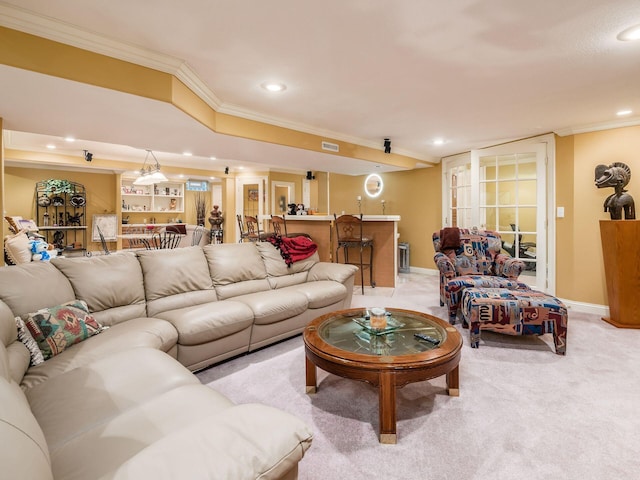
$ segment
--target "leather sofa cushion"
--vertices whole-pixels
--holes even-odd
[[[137,347],[149,347],[168,352],[176,345],[178,336],[174,327],[167,321],[154,318],[140,318],[130,320],[113,326],[99,334],[69,348],[61,354],[54,357],[37,366],[31,367],[25,375],[22,381],[23,388],[32,388],[37,385],[61,374],[117,352]]]
[[[225,300],[178,309],[160,313],[156,316],[172,323],[178,332],[178,344],[183,345],[198,345],[219,339],[248,328],[253,324],[254,314],[250,307],[241,302],[230,300]]]
[[[0,377],[0,446],[0,465],[2,478],[11,479],[31,479],[36,480],[53,478],[49,463],[49,451],[41,428],[33,415],[23,392],[16,383]]]
[[[246,243],[232,244],[211,244],[204,247],[203,249],[206,256],[211,278],[215,286],[225,285],[254,280],[266,279],[267,275],[262,258],[257,249],[255,243]]]
[[[331,281],[317,281],[300,284],[293,287],[289,287],[284,290],[293,290],[304,293],[307,297],[309,308],[315,309],[325,307],[341,301],[347,296],[347,289],[343,284]]]
[[[144,286],[147,303],[157,299],[188,292],[207,290],[213,291],[213,287],[204,253],[199,246],[160,250],[146,250],[137,252],[144,278]]]
[[[99,312],[117,307],[136,305],[138,308],[121,309],[118,317],[109,319],[108,325],[140,316],[145,316],[145,294],[143,286],[142,268],[134,254],[122,254],[120,255],[105,255],[97,257],[87,257],[55,259],[51,263],[62,272],[69,280],[75,292],[76,298],[84,300],[87,304],[91,313]],[[124,316],[128,313],[129,317]]]
[[[268,279],[255,280],[250,280],[227,284],[228,285],[219,285],[215,286],[217,295],[220,300],[231,299],[240,296],[258,292],[270,291],[271,289]]]
[[[109,422],[111,418],[148,401],[173,389],[186,385],[198,385],[199,381],[186,368],[164,353],[150,348],[137,348],[118,352],[59,375],[54,381],[46,382],[27,390],[26,394],[33,413],[43,430],[50,450],[53,453],[78,434]],[[231,406],[230,402],[226,399],[225,406]]]
[[[0,300],[0,376],[8,380],[12,379],[19,384],[29,366],[30,356],[28,349],[17,339],[17,330],[15,318],[13,314],[5,303]]]
[[[0,300],[7,304],[15,316],[19,316],[45,308],[61,304],[75,299],[75,293],[69,281],[51,262],[33,262],[0,269]]]
[[[220,413],[210,413],[203,416],[200,422],[192,423],[154,443],[122,466],[114,477],[120,480],[137,480],[145,478],[162,479],[196,479],[211,478],[211,472],[215,472],[215,478],[226,479],[249,479],[268,480],[298,478],[289,472],[297,472],[297,465],[312,442],[312,433],[304,423],[290,414],[264,405],[246,404],[232,407]],[[158,461],[170,454],[171,462]],[[181,455],[176,454],[178,444]]]
[[[20,384],[25,373],[29,367],[31,359],[30,353],[26,346],[21,341],[17,341],[10,344],[6,347],[10,378],[17,383]]]
[[[273,289],[279,289],[290,286],[305,283],[307,279],[308,272],[300,272],[288,275],[276,276],[272,276],[268,277],[269,286]]]
[[[294,290],[288,290],[286,294],[271,291],[265,292],[260,292],[236,297],[235,300],[240,301],[248,305],[254,313],[254,324],[270,324],[294,317],[306,311],[308,307],[308,301],[305,294]]]
[[[69,480],[79,480],[118,477],[114,474],[122,468],[126,473],[126,462],[135,461],[136,456],[157,442],[165,442],[168,447],[152,460],[154,464],[162,464],[161,471],[182,455],[191,456],[196,463],[206,462],[205,458],[219,453],[209,449],[207,444],[212,437],[211,425],[205,425],[207,417],[223,418],[233,407],[229,400],[212,389],[200,384],[190,384],[177,387],[122,408],[116,415],[76,432],[74,437],[50,450],[54,478]],[[181,436],[175,441],[170,441],[173,435],[191,427],[202,428],[208,427],[203,439],[205,443],[196,451],[186,450]],[[148,473],[137,478],[169,478],[165,473],[152,476]],[[197,478],[183,473],[174,478]],[[259,440],[270,444],[272,438],[268,437]],[[272,428],[279,429],[278,424],[271,424]],[[255,438],[255,432],[250,432],[251,439]],[[234,440],[225,438],[226,443]],[[238,456],[243,452],[233,452]],[[217,471],[214,467],[209,473]],[[145,466],[151,468],[151,463]]]
[[[310,270],[308,276],[308,281],[310,282],[320,280],[331,280],[342,283],[346,282],[349,277],[353,276],[359,269],[354,265],[322,262],[314,265]]]
[[[10,309],[4,302],[0,301],[0,342],[6,346],[17,340],[17,331],[13,313]]]

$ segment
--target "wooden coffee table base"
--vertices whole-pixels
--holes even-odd
[[[385,444],[397,444],[396,422],[396,389],[410,383],[426,380],[446,375],[447,391],[450,396],[459,396],[459,351],[454,355],[444,359],[419,366],[414,365],[410,368],[404,370],[399,365],[397,369],[389,368],[388,364],[381,363],[379,368],[368,366],[344,363],[344,359],[335,358],[336,362],[317,354],[307,344],[305,349],[306,357],[306,391],[309,395],[317,392],[317,383],[316,366],[324,370],[342,377],[366,382],[379,388],[379,423],[380,427],[379,442]]]

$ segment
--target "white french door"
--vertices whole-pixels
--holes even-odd
[[[499,232],[502,238],[504,251],[525,262],[526,267],[521,276],[521,280],[540,290],[547,290],[547,230],[546,143],[532,143],[528,144],[515,144],[480,150],[471,151],[470,155],[444,162],[443,215],[443,225],[492,230]]]

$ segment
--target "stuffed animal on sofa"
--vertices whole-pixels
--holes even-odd
[[[54,246],[39,238],[36,238],[29,240],[31,252],[32,252],[32,261],[47,261],[52,258],[57,256],[57,251]]]

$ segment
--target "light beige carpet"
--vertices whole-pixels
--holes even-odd
[[[460,397],[446,396],[444,377],[399,388],[397,402],[398,442],[395,446],[378,444],[378,391],[369,385],[327,374],[319,370],[319,391],[313,396],[305,395],[304,352],[300,336],[213,367],[198,374],[200,379],[238,403],[259,402],[280,408],[305,420],[314,430],[314,442],[300,465],[300,480],[446,479],[525,479],[628,480],[640,478],[640,330],[619,330],[593,316],[570,311],[567,356],[556,356],[550,334],[540,337],[513,337],[483,332],[479,350],[469,348],[468,332],[457,325],[464,339],[460,373]],[[437,277],[409,274],[396,289],[377,289],[354,295],[353,306],[379,306],[418,309],[445,318],[445,310],[438,305]]]

